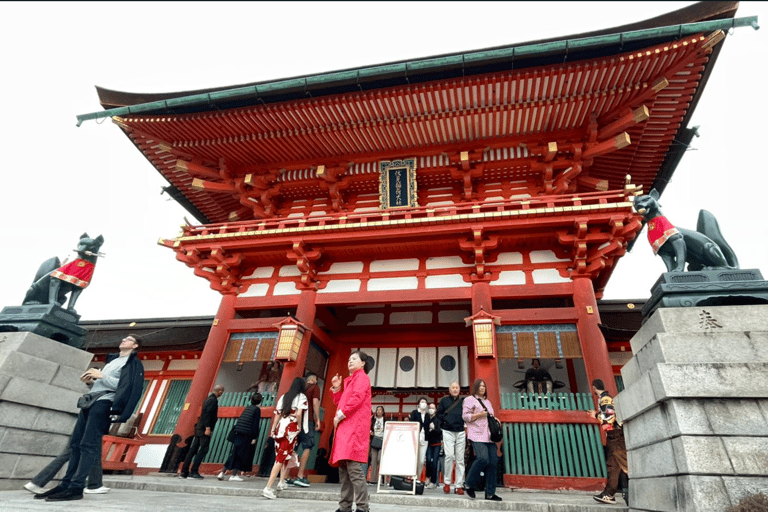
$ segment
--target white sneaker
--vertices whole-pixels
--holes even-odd
[[[271,488],[267,487],[267,488],[263,489],[261,493],[262,496],[268,499],[276,499],[276,497],[275,493]]]
[[[217,475],[217,479],[222,482],[225,476],[225,472],[223,471],[222,471]]]
[[[110,488],[103,486],[101,486],[101,487],[93,489],[86,488],[82,491],[86,494],[104,494],[110,491]]]
[[[287,482],[283,481],[277,484],[277,490],[280,491],[284,490],[289,487],[288,486]]]
[[[44,488],[37,485],[30,481],[26,484],[24,486],[25,489],[35,494],[39,494],[45,492]]]
[[[240,482],[244,481],[244,479],[237,475],[234,475],[229,478],[229,481],[233,481]]]

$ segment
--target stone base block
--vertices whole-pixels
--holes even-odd
[[[28,332],[2,332],[0,336],[0,489],[19,489],[55,457],[65,449],[77,417],[77,399],[89,389],[79,380],[79,376],[86,370],[92,358],[92,354]]]
[[[713,333],[736,332],[768,332],[768,305],[750,305],[748,306],[716,306],[704,308],[699,307],[683,308],[660,308],[649,318],[631,340],[632,349],[635,354],[658,333],[675,333],[708,335]]]
[[[732,505],[736,504],[744,497],[762,492],[768,494],[768,478],[687,475],[651,478],[634,478],[630,480],[629,499],[631,511],[722,512]]]
[[[6,325],[14,327],[20,331],[28,332],[69,345],[76,348],[82,348],[84,342],[86,331],[77,324],[80,316],[72,311],[64,309],[55,304],[30,304],[26,305],[5,307],[0,313],[0,325]]]
[[[625,442],[628,450],[636,449],[668,439],[683,436],[744,436],[768,438],[768,398],[761,399],[674,399],[656,405],[624,425]]]

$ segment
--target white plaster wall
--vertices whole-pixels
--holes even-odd
[[[390,314],[390,324],[396,325],[409,324],[428,324],[432,322],[432,312],[428,311],[410,311],[406,312],[394,312]]]
[[[570,278],[562,277],[557,269],[537,269],[532,272],[533,280],[535,284],[557,283],[561,283],[570,282]]]
[[[368,291],[384,291],[415,290],[418,286],[418,277],[401,277],[399,278],[370,279],[368,283]]]
[[[259,267],[254,270],[252,274],[243,278],[245,279],[249,279],[267,278],[271,277],[274,272],[274,267]]]
[[[425,279],[425,287],[428,289],[451,288],[471,287],[472,283],[465,282],[462,276],[457,274],[452,274],[450,275],[427,276]]]
[[[492,263],[494,265],[500,265],[523,264],[523,257],[521,253],[517,252],[511,252],[507,253],[500,253],[496,262]]]
[[[370,263],[370,272],[406,271],[413,271],[418,270],[419,264],[419,260],[415,258],[408,259],[386,260],[376,260]]]
[[[254,283],[249,285],[246,291],[239,294],[238,293],[238,297],[263,297],[267,295],[269,288],[269,283]]]
[[[278,275],[281,277],[294,277],[302,275],[298,268],[294,265],[287,265],[281,267]]]
[[[384,322],[384,313],[365,313],[363,314],[358,314],[353,321],[348,325],[382,325]]]
[[[169,365],[168,370],[197,370],[199,363],[199,359],[177,359],[170,362]]]
[[[339,274],[358,273],[362,273],[364,266],[362,262],[337,262],[332,264],[329,270],[322,274]]]
[[[499,273],[499,278],[495,281],[493,281],[489,284],[494,285],[522,285],[526,284],[525,272],[521,271],[503,271]]]
[[[339,293],[358,292],[361,287],[361,280],[333,280],[328,283],[326,287],[318,291],[318,293]]]
[[[553,251],[549,250],[543,250],[539,251],[531,251],[529,254],[532,263],[546,263],[564,261],[571,261],[568,259],[561,259],[557,257]]]
[[[276,284],[273,291],[273,295],[276,296],[291,295],[300,294],[299,290],[297,290],[294,282],[282,282]]]
[[[474,266],[471,264],[465,264],[459,256],[451,256],[447,257],[435,257],[427,258],[426,263],[426,269],[436,269],[457,268],[469,266]]]

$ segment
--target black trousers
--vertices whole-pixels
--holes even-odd
[[[85,486],[85,481],[93,466],[102,455],[102,437],[108,429],[110,424],[109,415],[113,402],[109,400],[97,400],[89,409],[81,409],[70,442],[71,451],[68,469],[61,483],[64,487],[82,490]]]
[[[181,475],[187,477],[190,473],[190,463],[191,465],[191,474],[197,474],[202,461],[208,452],[211,439],[211,436],[204,435],[195,435],[182,467]]]

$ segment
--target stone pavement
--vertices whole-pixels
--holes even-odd
[[[33,499],[33,495],[25,490],[0,492],[0,512],[43,511],[60,512],[67,511],[98,510],[102,512],[178,512],[179,510],[243,512],[261,511],[278,512],[333,512],[338,508],[339,484],[314,484],[309,488],[292,487],[278,493],[278,500],[267,500],[259,495],[266,483],[266,478],[248,478],[243,482],[218,481],[214,476],[206,476],[205,480],[181,479],[165,474],[153,474],[148,476],[105,475],[104,484],[112,489],[109,493],[101,495],[85,495],[83,500],[68,502],[47,502]],[[427,490],[420,496],[401,494],[376,494],[376,486],[369,486],[371,510],[375,512],[402,512],[403,507],[417,512],[438,509],[442,512],[456,512],[470,510],[486,510],[540,512],[594,512],[605,511],[624,512],[628,510],[621,497],[617,497],[617,505],[607,505],[594,502],[591,493],[575,492],[531,492],[499,488],[497,494],[503,498],[503,502],[490,502],[480,498],[473,500],[465,496],[447,495],[439,489]]]

